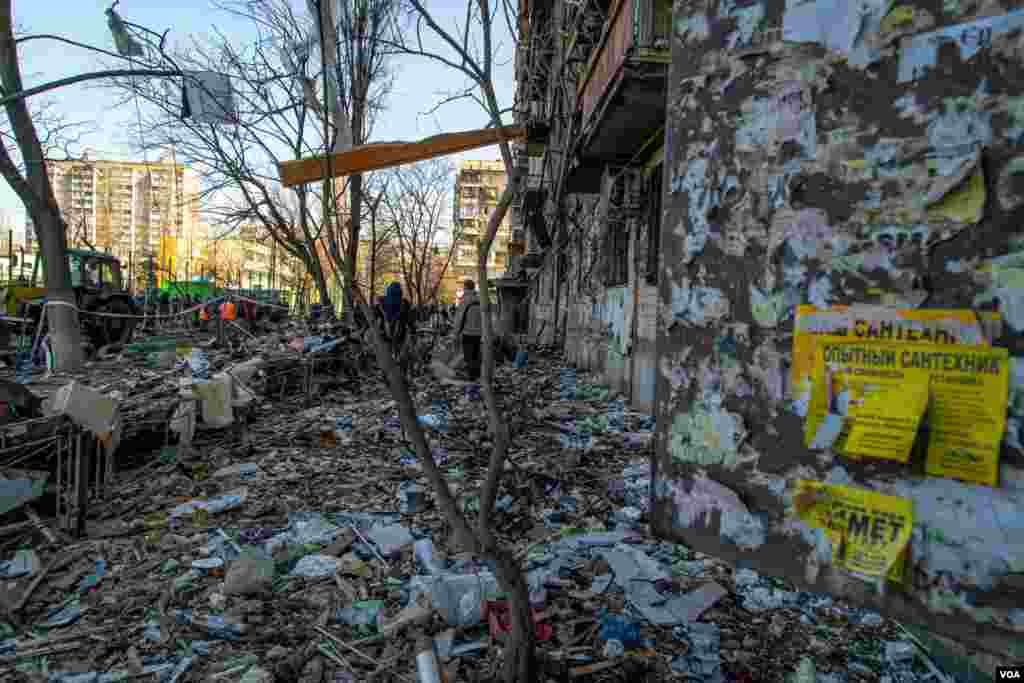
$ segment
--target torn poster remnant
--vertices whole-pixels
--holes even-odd
[[[936,67],[939,49],[946,45],[958,48],[960,59],[965,62],[970,60],[982,50],[991,47],[993,37],[1024,29],[1024,9],[998,16],[988,17],[914,36],[900,54],[897,80],[901,83],[911,82],[925,77],[929,69]]]

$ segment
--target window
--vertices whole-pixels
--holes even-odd
[[[663,207],[663,162],[655,168],[649,180],[649,213],[647,221],[648,230],[646,268],[646,281],[650,284],[658,284],[658,275]]]
[[[606,285],[611,286],[625,285],[628,281],[629,275],[629,231],[624,221],[620,219],[609,224],[607,236],[606,256],[608,265],[606,279]]]

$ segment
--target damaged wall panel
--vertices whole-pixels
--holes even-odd
[[[672,70],[669,79],[662,259],[659,284],[655,533],[766,573],[786,576],[805,589],[830,592],[1018,660],[1024,656],[1024,451],[1020,434],[1024,408],[1024,101],[1019,74],[1024,73],[1024,13],[1009,3],[757,0],[689,0],[675,3]],[[823,308],[841,305],[999,312],[1004,323],[989,342],[1010,352],[1009,401],[996,487],[925,475],[922,461],[851,460],[832,451],[806,449],[800,392],[790,384],[795,308],[802,304]],[[912,529],[903,583],[856,578],[836,537],[812,527],[800,513],[806,482],[822,482],[839,510],[843,492],[880,501],[910,501]],[[894,508],[874,521],[878,547],[904,516]]]

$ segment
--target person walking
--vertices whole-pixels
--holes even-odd
[[[387,288],[378,308],[378,320],[381,324],[383,334],[389,343],[393,357],[403,365],[405,360],[403,352],[410,330],[414,330],[415,326],[412,316],[411,304],[403,297],[400,283],[392,282]]]
[[[475,383],[479,381],[482,361],[482,324],[481,305],[474,280],[466,279],[463,284],[464,296],[456,314],[455,329],[456,338],[460,339],[466,366],[466,373],[469,380]]]

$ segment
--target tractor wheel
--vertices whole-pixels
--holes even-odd
[[[134,318],[97,316],[95,327],[97,339],[93,341],[97,347],[115,344],[123,344],[130,341],[131,335],[138,321]],[[113,314],[117,316],[131,316],[138,315],[135,307],[130,301],[124,298],[111,298],[98,304],[93,311],[99,313]]]

